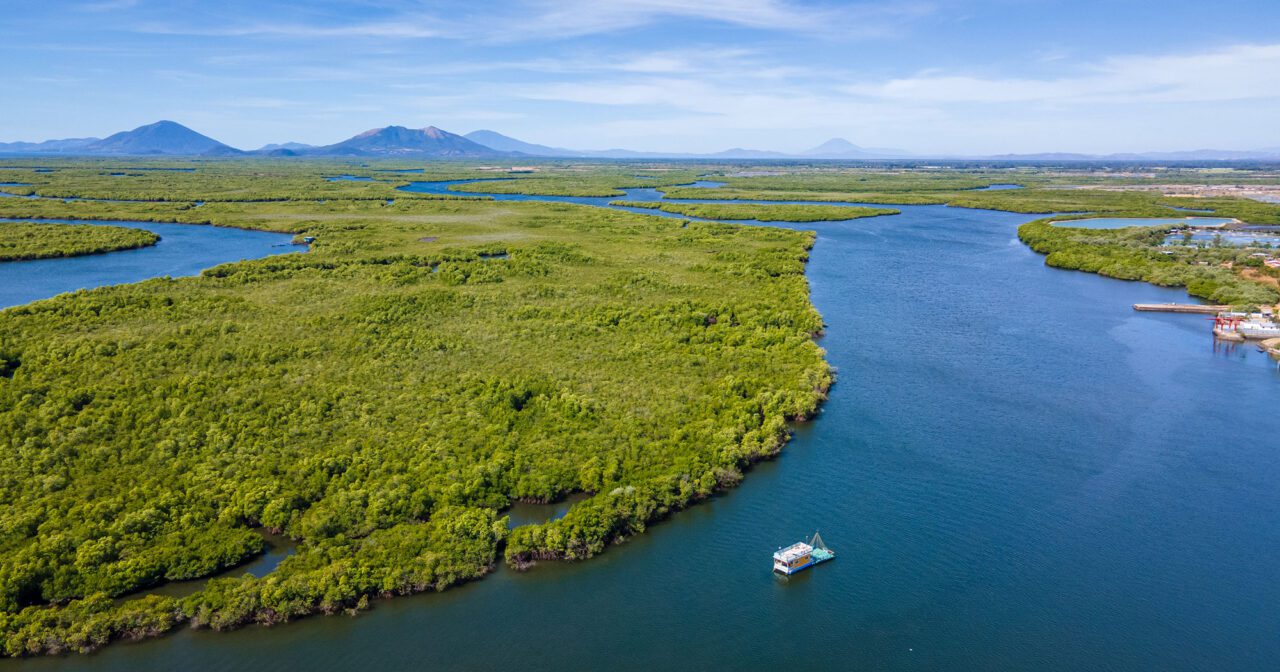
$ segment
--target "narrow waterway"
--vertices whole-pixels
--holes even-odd
[[[0,262],[0,308],[18,305],[72,291],[116,284],[131,283],[162,276],[176,277],[196,275],[205,269],[225,263],[305,250],[306,247],[290,245],[293,235],[213,226],[131,221],[47,220],[0,219],[0,228],[7,222],[63,223],[118,226],[148,230],[161,237],[155,246],[73,257]]]
[[[22,661],[26,669],[137,670],[775,669],[800,665],[856,670],[1200,670],[1220,672],[1272,669],[1280,656],[1275,614],[1280,601],[1279,376],[1274,363],[1247,346],[1217,347],[1199,317],[1134,312],[1131,303],[1186,301],[1185,292],[1050,268],[1016,239],[1016,227],[1034,216],[933,206],[905,206],[901,215],[795,226],[819,231],[808,269],[813,300],[829,325],[821,343],[841,376],[820,416],[797,429],[781,458],[753,469],[738,489],[678,515],[588,563],[546,563],[523,575],[501,568],[490,578],[447,592],[377,602],[371,612],[226,633],[184,630],[154,642],[114,645],[93,656]],[[785,581],[770,573],[770,553],[817,528],[839,557]],[[495,195],[500,199],[602,203],[610,200]]]

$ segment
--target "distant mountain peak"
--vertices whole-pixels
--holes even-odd
[[[463,137],[484,146],[500,152],[517,152],[534,156],[583,156],[585,152],[525,142],[491,130],[482,129],[467,133]]]
[[[416,156],[471,157],[496,156],[506,153],[489,148],[464,137],[432,126],[416,129],[395,125],[371,129],[341,142],[311,150],[315,153],[330,155],[363,156]]]
[[[240,151],[171,120],[161,120],[127,131],[123,131],[86,145],[82,148],[85,153],[130,155],[134,154],[187,155],[215,154],[219,155],[236,154]]]
[[[282,143],[269,143],[261,147],[255,151],[264,152],[276,150],[304,150],[313,148],[314,146],[309,144],[296,142],[286,142]]]
[[[908,153],[901,150],[877,148],[867,148],[856,145],[844,138],[836,137],[828,140],[819,145],[801,153],[802,156],[814,158],[849,159],[883,158],[908,156]]]
[[[861,152],[862,148],[843,138],[836,137],[828,140],[819,145],[804,152],[804,154],[838,153],[845,152]]]

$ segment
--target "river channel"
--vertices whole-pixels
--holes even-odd
[[[819,232],[808,268],[813,300],[829,326],[821,342],[840,377],[818,418],[801,425],[779,459],[757,466],[737,489],[680,514],[587,563],[543,563],[525,574],[501,568],[484,580],[440,593],[381,601],[360,616],[314,617],[284,626],[217,633],[185,629],[156,641],[113,645],[92,656],[20,661],[22,668],[96,670],[528,670],[779,669],[810,666],[854,670],[1189,670],[1272,670],[1280,656],[1276,617],[1280,604],[1280,371],[1253,347],[1216,345],[1199,316],[1134,313],[1130,304],[1187,301],[1185,292],[1051,268],[1016,239],[1016,228],[1036,216],[938,206],[901,206],[902,215],[794,226]],[[770,574],[770,554],[816,529],[837,553],[837,559],[785,580]],[[612,200],[496,195],[501,200],[556,200],[600,206]],[[445,192],[449,184],[420,182],[413,190]],[[631,190],[626,200],[660,197],[654,190]]]

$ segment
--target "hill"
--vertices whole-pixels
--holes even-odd
[[[389,126],[370,130],[338,143],[299,153],[332,156],[411,156],[466,157],[502,156],[510,153],[490,148],[458,135],[430,126],[420,129],[412,129],[401,126]]]
[[[127,131],[123,131],[83,146],[75,151],[91,154],[136,155],[201,155],[205,154],[222,155],[243,154],[240,151],[173,121],[163,120]]]

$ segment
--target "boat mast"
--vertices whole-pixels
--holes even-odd
[[[818,531],[816,531],[812,538],[809,545],[815,548],[820,548],[824,550],[829,550],[819,535]]]

